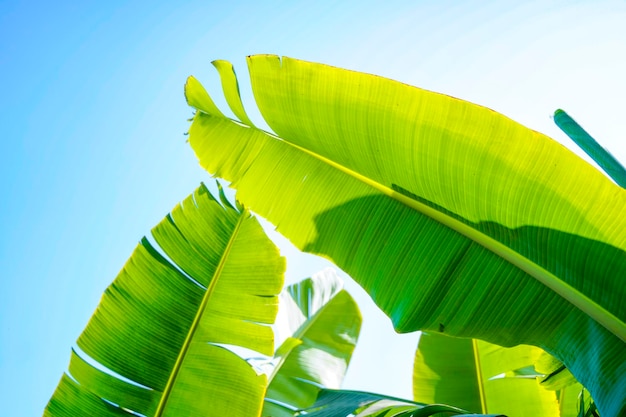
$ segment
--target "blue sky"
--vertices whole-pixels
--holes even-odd
[[[623,114],[626,91],[626,3],[618,1],[459,2],[375,1],[190,2],[138,1],[27,2],[0,0],[0,129],[3,147],[0,166],[3,188],[0,204],[0,263],[4,275],[0,282],[0,367],[3,414],[10,416],[40,415],[68,363],[70,349],[98,303],[100,297],[142,236],[202,181],[210,182],[209,176],[200,169],[184,137],[191,112],[185,103],[182,90],[186,77],[192,73],[206,85],[223,108],[218,79],[209,62],[214,59],[229,59],[239,72],[244,100],[253,119],[258,120],[246,76],[245,55],[272,53],[373,73],[482,104],[573,147],[549,118],[556,107],[567,110],[621,161],[626,161],[626,125]],[[355,284],[346,285],[359,298],[366,320],[346,387],[409,397],[416,335],[396,336],[385,318],[372,306]],[[289,258],[289,281],[304,277],[328,265],[297,253],[281,240],[281,248]]]

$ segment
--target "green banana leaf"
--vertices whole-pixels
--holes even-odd
[[[115,280],[105,292],[97,310],[76,343],[90,361],[73,352],[68,375],[63,376],[45,411],[44,416],[87,416],[140,415],[151,416],[256,416],[260,414],[267,383],[265,375],[258,375],[243,359],[221,346],[227,344],[248,348],[267,354],[273,353],[273,332],[268,325],[274,322],[278,307],[278,294],[282,288],[285,262],[256,219],[245,209],[236,209],[221,195],[221,203],[202,185],[151,231],[158,247],[144,237]]]
[[[558,399],[560,414],[561,417],[581,417],[593,410],[595,407],[592,399],[587,390],[580,384],[566,367],[559,360],[544,352],[538,359],[535,364],[535,368],[539,373],[543,374],[539,381],[541,386],[545,389],[555,391]]]
[[[419,402],[451,404],[474,412],[491,413],[497,412],[512,417],[537,416],[559,416],[560,412],[556,392],[547,390],[540,386],[534,367],[535,362],[545,353],[535,346],[521,345],[511,348],[505,348],[475,339],[463,339],[446,336],[439,334],[423,333],[420,337],[414,363],[413,386],[414,399]]]
[[[227,101],[240,121],[226,119],[197,80],[190,76],[186,85],[187,102],[197,109],[190,131],[190,143],[202,165],[212,174],[230,181],[241,201],[272,223],[301,250],[327,257],[358,281],[401,332],[427,330],[488,341],[503,346],[536,345],[560,359],[591,393],[604,417],[626,414],[626,284],[626,192],[562,145],[489,109],[474,104],[379,77],[278,56],[264,55],[248,57],[252,88],[261,113],[276,136],[246,124],[232,66],[219,63]]]
[[[575,383],[557,391],[557,397],[558,395],[560,417],[581,417],[583,416],[592,410],[595,410],[595,405],[587,390],[579,383]],[[583,400],[581,404],[581,399]]]
[[[269,384],[262,413],[263,416],[280,417],[292,417],[296,411],[309,407],[315,402],[321,388],[339,389],[344,377],[359,335],[362,320],[359,308],[348,292],[342,289],[343,284],[333,270],[328,269],[307,279],[286,288],[281,294],[281,309],[276,325],[278,334],[287,335],[286,339],[277,350],[275,357],[275,367],[269,378]]]
[[[313,406],[306,410],[306,417],[346,417],[350,416],[361,417],[427,417],[436,415],[479,416],[501,416],[497,414],[470,414],[465,410],[456,407],[440,404],[424,404],[383,395],[365,392],[342,390],[331,390],[325,389],[320,392],[318,399]]]
[[[550,390],[557,391],[570,386],[577,384],[578,382],[565,366],[562,362],[545,352],[543,352],[537,359],[535,365],[536,371],[544,376],[540,379],[540,385],[544,388]]]

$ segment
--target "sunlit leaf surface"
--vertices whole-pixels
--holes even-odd
[[[492,413],[496,412],[512,417],[537,416],[559,416],[559,406],[555,391],[549,391],[540,386],[534,367],[535,363],[544,352],[535,346],[522,345],[511,348],[505,348],[482,341],[471,339],[460,339],[439,334],[423,333],[420,337],[414,365],[413,385],[414,399],[419,402],[451,404],[475,412]]]
[[[277,331],[287,337],[285,341],[277,350],[275,358],[276,366],[270,376],[270,380],[262,415],[274,417],[292,417],[295,411],[310,407],[315,401],[321,388],[336,389],[340,388],[358,338],[362,320],[358,306],[352,297],[342,288],[343,284],[333,270],[327,270],[286,288],[281,295],[281,310],[277,324]]]
[[[259,416],[267,383],[265,375],[258,375],[247,362],[220,345],[229,344],[269,354],[273,353],[273,332],[268,325],[274,322],[285,264],[277,249],[264,233],[257,220],[245,210],[239,211],[231,207],[224,198],[220,204],[203,185],[152,230],[153,244],[144,237],[116,279],[106,291],[96,311],[78,341],[78,347],[95,367],[73,352],[68,375],[64,375],[45,412],[44,416],[105,416],[141,414],[147,416]]]
[[[487,108],[378,77],[272,55],[248,57],[253,92],[260,111],[278,137],[223,117],[197,81],[190,77],[185,90],[189,104],[198,109],[190,130],[190,142],[202,165],[211,173],[232,182],[239,200],[270,221],[299,248],[329,258],[359,282],[390,317],[399,331],[425,330],[481,339],[504,346],[523,344],[537,345],[557,357],[590,391],[604,417],[626,413],[626,302],[626,215],[626,191],[558,143]],[[233,76],[223,82],[237,82]]]

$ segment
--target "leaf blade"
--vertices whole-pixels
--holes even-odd
[[[271,375],[262,415],[275,417],[293,415],[293,410],[301,410],[313,404],[322,388],[339,389],[344,377],[359,336],[362,319],[358,305],[348,292],[342,289],[342,282],[332,270],[326,270],[288,287],[281,294],[281,305],[289,321],[283,323],[283,332],[290,335],[277,350],[275,357],[277,362]]]
[[[246,210],[238,211],[231,206],[221,204],[202,186],[152,230],[158,248],[144,238],[115,280],[107,290],[99,306],[78,341],[82,351],[98,364],[97,370],[73,359],[69,371],[76,380],[71,387],[80,394],[68,396],[68,383],[63,381],[53,396],[46,412],[55,415],[59,403],[76,414],[88,403],[83,398],[108,401],[143,415],[222,415],[229,410],[259,416],[267,383],[265,375],[259,375],[241,358],[215,343],[230,343],[267,352],[273,352],[273,334],[267,325],[274,320],[285,265],[276,248],[265,235],[257,221]],[[127,378],[145,387],[134,387],[118,378]],[[234,307],[235,302],[246,302],[240,310]]]
[[[413,381],[414,399],[419,402],[452,404],[474,412],[491,413],[499,413],[512,417],[521,417],[527,415],[560,415],[555,393],[542,388],[535,377],[524,375],[517,375],[515,371],[532,366],[542,353],[541,349],[532,346],[522,345],[511,348],[506,348],[473,339],[463,339],[450,337],[434,333],[422,333],[415,356]]]

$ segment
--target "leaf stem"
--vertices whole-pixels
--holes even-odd
[[[561,109],[557,109],[554,114],[554,122],[569,137],[589,156],[601,167],[601,169],[621,187],[626,189],[626,169],[621,165],[619,161],[604,148],[569,115]]]

